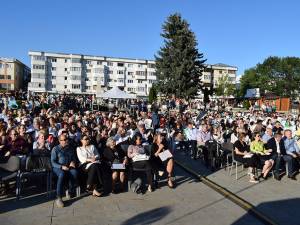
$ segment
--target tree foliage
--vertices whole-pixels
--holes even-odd
[[[241,95],[245,95],[247,89],[254,88],[260,88],[261,92],[269,91],[274,93],[279,96],[295,97],[298,94],[300,85],[300,58],[294,57],[286,57],[282,58],[278,57],[269,57],[261,64],[257,64],[256,67],[251,68],[245,71],[244,75],[240,78],[241,86],[240,91]]]
[[[150,89],[149,93],[149,97],[147,98],[149,98],[149,102],[152,103],[157,99],[157,92],[155,86],[152,86]]]
[[[198,52],[195,34],[190,30],[189,25],[186,20],[182,19],[180,14],[176,13],[168,17],[162,28],[164,32],[160,35],[164,38],[164,44],[160,49],[155,57],[158,82],[157,86],[160,92],[168,96],[174,95],[177,97],[188,99],[197,95],[202,86],[200,81],[204,67],[203,54]]]
[[[230,75],[226,74],[222,76],[218,79],[217,85],[217,89],[216,87],[215,94],[218,96],[227,96],[234,95],[235,93],[235,85],[230,82],[229,80],[229,76]]]

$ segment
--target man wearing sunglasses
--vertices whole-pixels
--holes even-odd
[[[56,203],[59,208],[64,207],[64,204],[62,200],[64,179],[68,178],[69,184],[69,192],[67,193],[73,194],[76,186],[77,184],[77,172],[75,168],[75,160],[76,160],[74,151],[70,146],[68,143],[68,139],[66,134],[62,133],[59,137],[59,145],[55,146],[52,151],[51,154],[51,163],[53,168],[53,172],[55,173],[58,178],[57,183],[57,188],[56,190],[57,194],[57,198]],[[65,197],[69,198],[72,196],[68,195]]]

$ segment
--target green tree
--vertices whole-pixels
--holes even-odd
[[[164,39],[164,44],[160,49],[155,57],[158,82],[157,86],[160,92],[167,96],[175,95],[177,97],[188,99],[192,98],[198,94],[198,92],[202,87],[200,80],[204,66],[203,54],[198,52],[195,34],[190,30],[189,25],[186,20],[182,19],[180,14],[176,13],[168,17],[166,22],[163,25],[163,32],[161,35]]]
[[[240,93],[244,96],[247,89],[254,88],[260,88],[261,92],[271,91],[272,92],[279,96],[295,97],[298,94],[300,85],[300,58],[294,57],[286,57],[282,58],[273,56],[268,58],[262,63],[257,64],[256,66],[245,71],[245,73],[240,80],[241,84]]]
[[[226,74],[224,75],[218,79],[217,86],[216,91],[215,89],[215,94],[218,96],[227,96],[234,95],[235,91],[235,85],[230,82],[228,74]]]
[[[149,97],[147,98],[149,98],[149,102],[152,103],[157,99],[157,92],[155,86],[152,86],[150,89],[149,93]]]

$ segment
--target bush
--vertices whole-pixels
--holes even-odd
[[[250,104],[248,100],[244,100],[243,102],[243,106],[245,109],[249,109],[250,108]]]

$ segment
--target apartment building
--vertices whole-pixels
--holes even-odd
[[[28,89],[34,92],[53,92],[60,93],[64,92],[69,93],[97,94],[102,93],[111,88],[117,85],[120,89],[130,93],[134,93],[139,97],[147,96],[152,85],[156,81],[155,68],[155,62],[150,60],[129,59],[98,56],[94,56],[75,54],[69,54],[55,53],[36,51],[30,51],[32,74]]]
[[[147,60],[108,57],[73,54],[55,53],[36,51],[30,51],[29,54],[31,58],[31,82],[29,83],[28,90],[35,92],[75,93],[92,94],[100,94],[113,87],[117,86],[121,89],[129,93],[134,93],[140,97],[148,96],[152,84],[156,82],[155,65],[155,61]],[[202,82],[208,86],[212,82],[216,87],[219,77],[228,74],[229,80],[235,83],[237,68],[223,64],[217,64],[213,65],[207,65],[202,77]]]
[[[8,58],[0,57],[0,90],[12,91],[17,90],[21,90],[19,89],[25,90],[27,89],[27,85],[30,80],[30,68],[18,60],[13,58]]]
[[[236,84],[237,72],[238,68],[234,66],[226,65],[227,64],[217,63],[219,64],[207,65],[203,73],[201,80],[205,86],[210,87],[211,87],[211,83],[215,89],[218,85],[218,82],[221,77],[226,76],[228,77],[228,81],[233,84]]]

